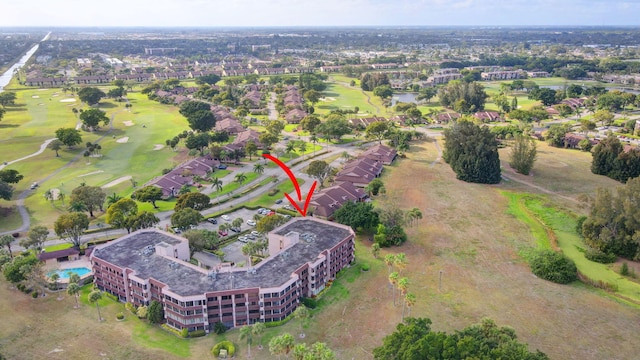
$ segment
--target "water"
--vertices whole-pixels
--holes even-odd
[[[392,95],[392,106],[396,106],[394,105],[399,102],[410,103],[417,103],[416,97],[420,94],[417,93],[401,93],[397,94]]]
[[[26,63],[37,50],[40,44],[36,44],[21,58],[4,73],[0,77],[0,92],[2,92],[3,88],[9,83],[13,76],[15,71],[26,64]],[[49,32],[40,42],[47,40],[52,32]]]
[[[53,271],[48,273],[47,276],[50,276],[49,277],[55,273],[57,273],[58,274],[60,279],[68,279],[69,277],[68,271],[69,272],[75,273],[77,274],[81,277],[91,272],[91,270],[85,267],[81,267],[79,268],[59,269],[60,270]]]

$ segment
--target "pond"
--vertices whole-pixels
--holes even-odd
[[[396,106],[394,105],[399,102],[410,103],[417,103],[416,97],[420,94],[418,93],[397,93],[399,94],[394,94],[392,97],[392,106]]]

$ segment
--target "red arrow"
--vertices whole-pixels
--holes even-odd
[[[293,173],[289,167],[281,161],[274,157],[269,154],[262,154],[263,157],[272,161],[280,167],[286,172],[293,184],[298,198],[298,201],[302,201],[300,187]],[[306,216],[307,209],[317,184],[317,181],[314,181],[304,203],[304,207],[305,208],[301,209],[297,202],[292,199],[286,192],[285,195],[290,202],[297,210],[303,217]]]

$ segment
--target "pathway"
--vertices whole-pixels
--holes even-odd
[[[278,113],[275,107],[276,97],[276,96],[275,92],[271,92],[270,95],[270,99],[268,105],[268,116],[269,120],[277,120],[278,118]]]
[[[31,154],[21,158],[7,162],[4,163],[0,165],[0,170],[7,166],[20,161],[42,154],[47,147],[52,141],[56,139],[57,138],[53,138],[45,141],[41,145],[39,150]]]

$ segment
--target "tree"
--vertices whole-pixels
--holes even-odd
[[[6,91],[2,93],[0,93],[0,105],[4,108],[15,105],[15,101],[17,97],[15,92],[12,92]]]
[[[250,359],[251,355],[251,346],[253,334],[252,327],[248,326],[250,325],[245,325],[240,328],[240,338],[241,340],[246,339],[248,347],[248,356]]]
[[[0,108],[0,121],[2,120],[6,112],[6,109],[2,108]]]
[[[74,308],[79,308],[78,297],[80,290],[81,292],[81,287],[75,282],[70,282],[67,287],[67,293],[75,298],[75,302],[76,304]]]
[[[181,210],[185,208],[190,208],[198,211],[203,210],[209,207],[210,199],[207,195],[198,192],[194,192],[181,195],[178,198],[175,205],[174,210],[177,211]]]
[[[368,125],[365,131],[367,138],[377,139],[381,145],[382,140],[385,136],[389,129],[388,123],[385,121],[375,121]]]
[[[241,184],[245,182],[247,178],[247,176],[243,173],[239,173],[235,175],[234,180],[236,183]]]
[[[195,134],[193,133],[189,134],[185,140],[185,147],[188,149],[197,149],[202,156],[204,149],[208,147],[210,141],[210,137],[208,133],[203,132]]]
[[[103,190],[99,187],[89,186],[80,186],[72,190],[71,199],[71,203],[76,202],[84,204],[91,217],[95,217],[94,216],[93,212],[98,209],[101,211],[103,210],[103,205],[105,201],[106,195]]]
[[[263,165],[259,163],[255,163],[253,167],[253,172],[260,174],[264,173],[264,165]]]
[[[599,144],[594,147],[592,153],[592,157],[591,172],[595,174],[607,176],[613,172],[616,164],[616,160],[623,151],[623,146],[618,138],[614,134],[610,133],[605,139],[601,140]]]
[[[235,218],[232,222],[232,226],[235,228],[241,229],[242,225],[244,222],[245,221],[241,218]]]
[[[133,231],[141,229],[150,228],[154,226],[161,221],[152,213],[147,211],[142,212],[128,217],[126,226]]]
[[[79,212],[74,212],[60,215],[54,223],[54,232],[60,237],[71,243],[74,247],[78,248],[81,245],[80,238],[84,231],[88,229],[89,224],[89,220],[86,214]]]
[[[110,194],[112,195],[107,196],[106,201],[107,208],[113,204],[122,199],[123,198],[115,193]]]
[[[259,348],[263,347],[262,346],[262,335],[264,334],[266,327],[264,323],[260,322],[257,322],[252,325],[252,333],[253,335],[258,337],[259,339]]]
[[[61,128],[56,130],[55,134],[59,141],[61,141],[66,147],[70,148],[78,144],[82,143],[82,139],[79,131],[74,128]]]
[[[319,117],[315,115],[308,115],[301,120],[300,124],[304,130],[311,132],[309,133],[314,133],[316,128],[320,123],[321,125],[321,121]]]
[[[80,119],[86,127],[96,129],[94,128],[98,128],[100,122],[102,122],[105,126],[109,124],[110,120],[106,115],[106,114],[103,110],[91,108],[82,112],[79,117]]]
[[[301,304],[294,310],[293,314],[294,318],[295,318],[300,321],[300,326],[301,334],[303,334],[303,329],[305,321],[309,318],[310,314],[309,310],[305,305]]]
[[[322,96],[321,92],[312,89],[304,92],[303,97],[313,105],[314,105],[319,101]]]
[[[565,136],[570,130],[570,125],[566,124],[552,124],[549,128],[545,136],[549,144],[556,147],[564,147],[564,140]]]
[[[373,89],[373,93],[374,95],[379,97],[382,99],[386,99],[392,97],[393,93],[393,91],[389,85],[380,85],[382,86],[378,86]]]
[[[348,122],[341,115],[337,115],[333,114],[328,116],[325,121],[316,127],[316,131],[320,134],[324,135],[328,139],[334,139],[338,141],[345,135],[351,133],[351,128]]]
[[[193,225],[194,226],[203,221],[203,216],[197,211],[193,209],[189,208],[185,208],[180,210],[173,213],[171,217],[171,224],[179,229],[184,230],[188,228]]]
[[[12,235],[6,234],[1,236],[0,237],[0,247],[7,247],[7,249],[11,259],[13,259],[12,249],[11,248],[11,243],[15,240]]]
[[[14,188],[10,185],[4,181],[0,181],[0,199],[9,200],[11,200],[13,194]]]
[[[484,90],[483,86],[476,82],[467,83],[458,80],[450,81],[450,82],[439,90],[438,94],[441,104],[446,107],[455,108],[454,104],[459,103],[458,107],[461,112],[468,113],[484,110],[484,105],[488,96]]]
[[[122,198],[108,207],[106,214],[106,218],[105,222],[112,225],[117,228],[122,228],[127,229],[128,233],[130,233],[130,227],[127,225],[130,225],[130,217],[137,215],[138,209],[138,205],[134,200],[127,198]]]
[[[307,169],[306,173],[310,176],[318,179],[321,188],[322,188],[325,180],[332,172],[333,168],[323,160],[315,160],[310,163]]]
[[[160,200],[163,196],[162,189],[155,186],[147,186],[142,188],[135,191],[132,195],[132,199],[143,202],[150,202],[153,206],[153,207],[157,209],[156,201]]]
[[[599,122],[604,125],[610,126],[613,122],[614,118],[614,114],[613,114],[608,110],[599,110],[595,112],[593,116],[593,120],[597,123]]]
[[[196,83],[201,84],[205,84],[214,85],[221,80],[220,76],[219,76],[215,74],[207,74],[196,78]]]
[[[293,348],[295,344],[295,340],[291,334],[286,333],[279,336],[272,338],[269,343],[269,350],[272,355],[276,355],[280,358],[281,355],[288,355]]]
[[[383,186],[384,188],[384,184],[381,179],[377,178],[374,178],[366,187],[366,189],[370,195],[374,195],[374,196],[378,195],[379,191]]]
[[[556,96],[556,91],[552,89],[548,88],[538,88],[529,92],[528,98],[530,99],[537,100],[541,101],[545,106],[550,106],[557,103]]]
[[[256,224],[256,230],[260,232],[265,234],[271,231],[277,227],[285,223],[287,219],[277,214],[270,216],[265,216],[259,220]]]
[[[393,272],[388,275],[389,282],[392,288],[392,295],[394,307],[396,305],[395,296],[395,289],[398,283],[399,275],[399,273],[397,272]]]
[[[577,267],[573,261],[562,254],[562,253],[551,250],[540,250],[534,254],[529,262],[530,263],[531,271],[537,276],[546,280],[562,284],[566,284],[577,280]]]
[[[136,316],[141,319],[143,319],[147,318],[148,314],[148,307],[143,305],[143,306],[138,307],[136,311]]]
[[[8,183],[17,183],[25,177],[16,170],[12,169],[7,169],[5,170],[0,170],[0,181],[2,181]]]
[[[148,311],[147,317],[150,322],[156,324],[162,323],[164,319],[164,314],[163,307],[161,303],[155,300],[152,300],[149,306]]]
[[[270,133],[271,132],[266,132],[259,135],[258,141],[262,144],[263,144],[266,149],[270,148],[273,144],[278,142],[278,135]]]
[[[404,278],[399,278],[397,284],[398,290],[400,291],[401,299],[406,295],[408,289],[409,281],[407,277],[402,277]],[[404,318],[405,304],[403,300],[402,318]]]
[[[481,127],[470,122],[466,121],[458,121],[452,128],[444,130],[445,140],[445,147],[443,158],[449,164],[456,174],[457,179],[469,182],[478,183],[495,184],[499,183],[501,178],[499,157],[497,149],[497,141],[487,127]]]
[[[377,259],[379,255],[381,247],[380,246],[378,243],[374,243],[371,248],[371,252],[374,258]]]
[[[404,298],[404,304],[408,309],[408,315],[410,315],[411,311],[411,309],[415,304],[417,300],[416,296],[414,294],[410,293],[406,293],[405,297]],[[404,309],[403,307],[403,312],[402,321],[404,321]]]
[[[301,157],[302,155],[304,159],[304,153],[306,152],[307,148],[307,143],[303,141],[299,141],[297,145],[298,151],[300,151]]]
[[[295,143],[292,141],[288,141],[285,148],[285,154],[286,152],[289,156],[289,159],[291,159],[291,153],[294,152],[295,148]]]
[[[78,96],[81,101],[86,103],[91,106],[92,105],[98,104],[101,99],[107,95],[104,92],[97,88],[93,87],[85,87],[77,92]]]
[[[338,209],[334,213],[334,220],[337,222],[351,227],[355,230],[361,229],[370,232],[378,226],[379,222],[379,218],[378,213],[374,211],[373,203],[369,202],[355,202],[349,201],[345,203]]]
[[[56,155],[56,157],[59,157],[59,150],[61,150],[63,144],[59,139],[55,139],[49,143],[48,148],[51,150],[55,151]]]
[[[505,327],[499,328],[492,320],[483,319],[481,324],[471,326],[449,335],[443,332],[433,332],[430,327],[432,320],[424,318],[408,318],[396,326],[396,331],[384,338],[382,345],[373,350],[374,359],[378,360],[395,359],[508,359],[531,360],[549,360],[546,355],[538,351],[534,353],[529,352],[526,345],[517,341],[517,337],[513,329]]]
[[[102,292],[98,290],[95,290],[88,294],[88,300],[91,304],[95,303],[97,311],[98,311],[99,319],[100,323],[103,320],[101,316],[99,305],[99,302],[102,298]]]
[[[40,225],[36,225],[30,229],[28,233],[26,238],[20,241],[20,246],[21,246],[27,249],[33,249],[37,251],[40,251],[46,239],[50,232],[45,226]]]
[[[258,147],[257,146],[253,140],[248,140],[245,146],[245,151],[248,156],[249,154],[250,160],[251,161],[252,160],[252,156],[257,154]]]
[[[517,135],[514,143],[511,149],[509,165],[519,173],[526,175],[528,175],[532,168],[536,159],[536,155],[537,153],[535,140],[533,138],[523,135]]]

